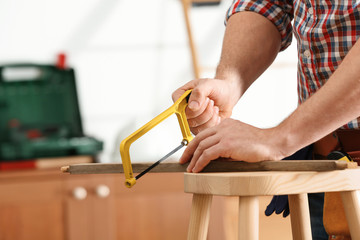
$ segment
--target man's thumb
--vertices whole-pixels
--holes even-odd
[[[191,94],[189,100],[189,102],[188,106],[190,110],[195,111],[199,109],[200,109],[201,105],[205,100],[205,96],[204,96],[196,89],[194,89]]]

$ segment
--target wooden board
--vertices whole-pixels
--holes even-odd
[[[340,170],[348,168],[353,168],[357,166],[356,163],[349,163],[344,161],[326,160],[293,160],[271,161],[266,161],[254,163],[236,161],[216,160],[209,163],[202,172],[238,172],[261,171],[323,171]],[[63,167],[60,169],[64,172],[72,174],[100,174],[119,173],[123,173],[123,168],[121,163],[91,163],[89,164],[77,164]],[[185,172],[188,164],[182,165],[176,162],[163,162],[150,171],[153,172]],[[133,172],[136,173],[143,171],[153,163],[132,163]]]

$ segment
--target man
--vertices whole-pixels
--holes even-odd
[[[286,0],[281,1],[269,0],[235,0],[228,12],[226,32],[224,37],[221,57],[214,79],[197,79],[189,82],[173,93],[174,101],[187,90],[193,89],[186,112],[191,130],[196,136],[184,152],[180,160],[181,164],[190,161],[188,172],[199,172],[212,160],[222,157],[251,162],[267,160],[280,160],[313,143],[315,154],[325,156],[330,152],[316,143],[322,138],[329,139],[329,149],[339,145],[332,133],[339,128],[359,129],[360,103],[360,42],[356,40],[360,37],[360,1],[346,1],[336,0],[332,1]],[[230,118],[234,106],[248,88],[267,68],[274,60],[278,52],[284,50],[291,42],[292,28],[298,43],[298,92],[300,105],[290,116],[277,126],[269,129],[260,129]],[[313,216],[311,211],[313,239],[328,239],[324,230],[314,231],[314,217],[321,221],[322,216]]]

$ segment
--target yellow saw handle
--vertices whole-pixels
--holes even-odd
[[[188,143],[193,139],[188,123],[186,118],[185,109],[188,104],[188,97],[192,90],[187,90],[172,106],[153,119],[123,140],[120,145],[120,152],[122,160],[122,163],[126,180],[125,185],[130,188],[136,183],[136,179],[134,178],[133,173],[130,157],[129,150],[132,143],[149,131],[161,122],[170,116],[175,113],[178,119],[183,138],[183,142]]]

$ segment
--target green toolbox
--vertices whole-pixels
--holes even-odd
[[[9,161],[47,157],[69,156],[80,155],[96,155],[103,147],[103,143],[95,138],[89,137],[84,135],[82,125],[76,88],[75,75],[74,70],[70,68],[61,68],[51,65],[27,64],[14,64],[0,66],[0,161]]]

